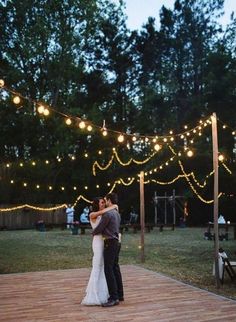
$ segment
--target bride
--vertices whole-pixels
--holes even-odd
[[[103,257],[104,243],[102,235],[94,235],[92,243],[93,254],[92,265],[92,269],[89,280],[86,290],[86,294],[81,303],[81,304],[86,305],[100,305],[103,303],[107,302],[109,296],[108,291],[107,284],[104,271],[104,261]],[[105,202],[102,197],[98,197],[94,199],[92,207],[93,208],[93,212],[90,218],[90,222],[93,229],[97,226],[100,221],[102,214],[112,209],[117,208],[117,205],[112,205],[111,207],[105,208]]]

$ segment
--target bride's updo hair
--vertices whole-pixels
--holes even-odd
[[[102,198],[102,200],[105,198],[101,197],[97,197],[93,199],[92,207],[92,211],[95,212],[99,210],[99,202]]]

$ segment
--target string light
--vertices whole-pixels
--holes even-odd
[[[0,88],[4,87],[5,83],[3,79],[0,79]]]
[[[107,136],[108,133],[106,129],[103,129],[102,131],[102,135],[105,136]]]
[[[13,103],[17,105],[21,102],[21,100],[19,96],[14,96],[13,99]]]
[[[39,105],[37,109],[37,110],[39,114],[43,114],[45,109],[43,105]]]
[[[120,134],[117,139],[119,143],[125,142],[124,141],[124,135]]]
[[[208,120],[204,122],[205,121],[200,120],[199,123],[203,125],[202,126],[198,126],[197,128],[199,131],[198,135],[201,136],[202,134],[201,129],[202,131],[202,127],[206,127],[207,125],[212,123]],[[118,142],[122,143],[125,139],[125,135],[121,133],[118,138]],[[47,116],[48,114],[49,116],[49,110],[52,108],[44,108],[44,110],[43,114]],[[196,129],[191,129],[193,130],[190,130],[184,135],[189,136],[190,136],[190,133],[195,133],[196,131]],[[169,137],[167,135],[166,137],[162,137],[164,142],[167,142]],[[145,138],[141,141],[145,140],[145,142],[148,142],[147,138],[143,137]],[[233,130],[232,135],[235,135],[235,131],[234,132]],[[185,126],[185,130],[186,129],[189,127]],[[180,136],[180,134],[175,135],[178,136]],[[123,138],[119,140],[120,137],[122,137]],[[171,142],[172,138],[172,136],[170,139]],[[17,95],[19,98],[21,97]],[[23,98],[25,97],[20,96]],[[46,114],[45,112],[46,109]],[[193,188],[192,190],[194,191]],[[12,92],[11,90],[10,92]],[[166,163],[168,163],[167,161]],[[81,125],[81,122],[80,123]],[[81,126],[80,127],[81,129]],[[58,160],[59,162],[59,159]]]
[[[23,204],[25,205],[15,206],[17,207],[5,208],[0,208],[0,212],[7,212],[23,209],[27,209],[27,208],[39,211],[51,211],[61,209],[67,207],[67,206],[68,205],[64,204],[58,206],[45,208],[43,207],[38,207],[27,204]]]
[[[156,180],[155,179],[147,180],[143,183],[147,184],[151,182],[159,184],[164,185],[172,184],[173,183],[179,179],[185,177],[190,185],[190,186],[193,191],[197,196],[200,200],[206,203],[211,203],[212,201],[213,200],[208,201],[204,199],[197,193],[196,189],[192,186],[190,181],[189,181],[188,177],[192,176],[194,179],[196,183],[197,181],[193,173],[192,172],[188,174],[185,172],[182,164],[182,169],[183,175],[179,175],[170,181],[165,182]],[[124,179],[121,178],[115,181],[109,193],[112,192],[115,188],[117,184],[130,185],[135,181],[135,178],[130,178],[129,176],[128,181],[129,182],[125,182]],[[75,203],[76,204],[80,198],[88,202],[92,202],[84,197],[85,196],[80,195],[77,199]],[[85,186],[85,190],[89,189],[87,188],[89,187]],[[202,186],[205,186],[206,182],[204,180],[204,185]],[[107,186],[110,186],[110,183],[107,183]],[[49,185],[49,189],[52,189],[51,185],[50,187]],[[221,194],[221,192],[219,195],[220,198]],[[212,175],[212,174],[214,171],[213,172],[209,174]],[[139,174],[136,176],[139,177]],[[173,158],[174,157],[170,158],[173,159]],[[152,171],[149,172],[152,173]]]
[[[107,136],[108,133],[106,127],[105,120],[103,120],[102,133],[103,136]]]
[[[116,158],[116,159],[120,165],[125,166],[127,166],[131,164],[132,162],[136,164],[141,165],[147,163],[150,159],[154,157],[157,152],[156,151],[151,155],[149,157],[142,161],[139,161],[132,158],[129,159],[129,161],[125,162],[122,161],[119,156],[116,150],[117,149],[113,149],[113,153],[110,160],[108,161],[107,165],[103,166],[101,166],[96,160],[93,164],[93,165],[92,169],[94,177],[96,174],[96,168],[97,166],[100,170],[104,171],[106,170],[111,166],[115,156]]]
[[[192,150],[188,150],[187,152],[187,156],[190,157],[194,156],[193,155],[193,151]]]
[[[86,126],[85,122],[84,121],[80,121],[79,125],[80,129],[84,129]]]
[[[180,160],[178,161],[181,169],[184,175],[186,175],[185,177],[191,189],[198,198],[203,202],[207,204],[210,204],[214,202],[214,199],[210,200],[207,200],[205,199],[201,196],[200,195],[193,186],[186,174],[182,165],[181,161]],[[220,192],[218,196],[218,198],[220,198],[222,194],[222,192]]]
[[[50,115],[50,111],[54,111],[56,113],[60,115],[64,118],[66,117],[71,119],[73,118],[77,120],[80,120],[79,127],[82,129],[86,127],[86,125],[84,121],[83,121],[79,118],[75,116],[68,116],[52,107],[46,104],[43,104],[44,108],[44,110],[40,113],[45,115],[46,116]],[[15,96],[18,96],[23,99],[32,102],[36,105],[42,105],[42,103],[35,100],[31,98],[25,97],[19,93],[5,86],[3,85],[5,85],[3,80],[1,80],[0,85],[4,86],[4,90],[10,93]],[[136,138],[135,134],[132,134],[120,133],[118,142],[122,144],[125,139],[125,137],[132,137],[132,141],[135,142]],[[177,134],[173,135],[175,136],[159,136],[160,139],[161,137],[166,143],[169,137],[171,142],[172,141],[173,141],[175,137],[180,137],[181,133]],[[156,134],[155,136],[151,136],[147,137],[143,136],[139,136],[141,137],[140,143],[144,142],[148,143],[150,139],[154,139],[154,138],[158,137]],[[201,120],[200,124],[204,123],[203,124],[205,128],[208,124],[212,124],[208,117],[204,122]],[[90,133],[92,130],[92,125],[91,125],[87,127],[87,129]],[[191,130],[189,130],[189,134],[191,132],[195,133],[197,126]],[[117,131],[110,130],[106,130],[108,135],[110,131],[115,134]],[[95,128],[103,129],[101,127],[94,125]],[[173,134],[173,130],[169,131],[170,135],[172,135]],[[185,130],[189,127],[185,124],[184,128]],[[105,119],[103,123],[103,128],[105,128]],[[198,127],[201,128],[199,125]]]
[[[220,161],[223,161],[224,159],[224,157],[221,153],[218,157],[219,162]]]
[[[154,147],[155,151],[159,151],[161,148],[162,147],[158,144],[155,144]]]
[[[72,120],[69,118],[68,117],[65,121],[66,125],[70,126],[72,124]]]
[[[76,205],[80,200],[81,199],[88,203],[92,203],[92,200],[87,199],[87,198],[82,195],[79,195],[73,205],[74,208]]]
[[[232,174],[232,172],[226,165],[222,160],[221,163],[226,170],[229,174]]]
[[[48,108],[44,108],[43,114],[45,115],[43,116],[47,116],[51,113],[50,112]]]

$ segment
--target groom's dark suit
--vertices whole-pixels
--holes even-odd
[[[120,246],[119,243],[119,236],[120,216],[117,210],[113,209],[105,213],[102,217],[100,222],[97,227],[93,231],[93,235],[102,234],[104,238],[104,269],[107,282],[110,299],[112,301],[116,301],[123,298],[123,286],[118,259]]]

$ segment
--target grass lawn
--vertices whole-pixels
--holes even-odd
[[[145,234],[145,263],[140,263],[140,233],[125,232],[122,237],[122,248],[120,256],[120,264],[130,264],[139,265],[149,269],[187,283],[231,298],[236,300],[236,284],[231,283],[229,277],[225,274],[225,284],[218,290],[215,286],[215,279],[212,275],[212,270],[214,254],[214,241],[208,241],[203,238],[204,228],[177,228],[173,231],[169,229],[165,229],[162,233],[156,227],[153,231]],[[91,262],[92,254],[91,245],[92,237],[88,230],[85,235],[72,235],[69,230],[64,230],[54,229],[47,232],[41,232],[34,230],[6,231],[0,232],[0,274],[37,271],[76,268],[91,267]],[[230,258],[235,260],[236,242],[233,238],[233,233],[230,229],[229,234],[229,240],[220,242],[220,247],[224,248]]]

